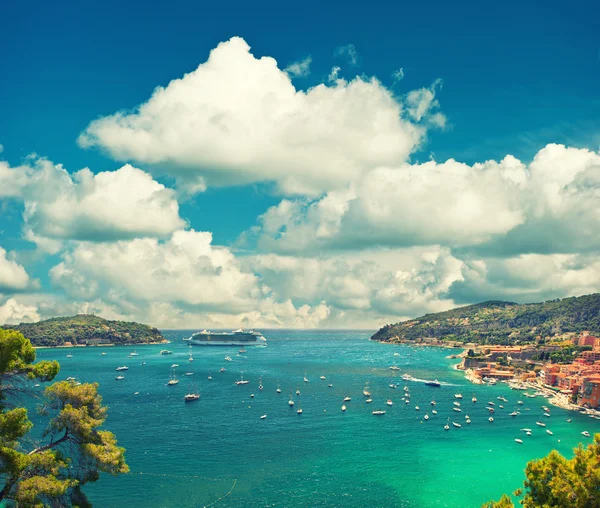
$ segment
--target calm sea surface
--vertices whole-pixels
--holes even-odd
[[[551,418],[542,417],[543,398],[529,399],[501,384],[494,387],[470,385],[452,366],[458,361],[445,358],[451,350],[390,345],[370,342],[366,332],[294,331],[267,331],[268,348],[250,348],[241,356],[235,348],[190,347],[181,340],[192,332],[168,331],[163,334],[172,344],[135,347],[139,357],[127,358],[133,347],[38,349],[38,359],[58,359],[62,366],[59,380],[72,376],[83,382],[97,381],[110,414],[105,425],[126,449],[131,474],[118,477],[103,476],[100,482],[85,488],[96,507],[258,507],[331,506],[474,507],[521,486],[527,460],[545,455],[554,447],[567,456],[582,438],[580,431],[600,432],[600,421],[551,407]],[[438,379],[444,386],[434,389],[419,382],[406,382],[399,377],[406,372],[419,379]],[[193,388],[202,393],[199,401],[185,404],[182,396]],[[180,383],[173,387],[166,386],[173,363]],[[495,422],[488,422],[487,400],[496,402]],[[115,381],[115,368],[122,365],[130,367],[122,381]],[[462,393],[461,413],[453,411],[454,393]],[[366,404],[362,390],[368,381],[374,403]],[[534,422],[543,420],[554,433],[552,437]],[[445,432],[447,418],[463,425]],[[289,391],[294,391],[295,409],[288,408]],[[410,405],[403,402],[405,384],[410,390]],[[352,396],[345,413],[340,410],[345,396]],[[234,386],[242,372],[249,385]],[[438,415],[432,415],[430,400],[436,399]],[[166,346],[174,354],[162,357],[158,352]],[[385,416],[372,416],[374,409],[387,409]],[[508,416],[516,408],[522,412],[517,418]],[[526,436],[521,428],[532,428],[533,436]],[[400,366],[400,371],[389,370],[390,365]],[[505,396],[509,402],[498,401],[497,396]],[[279,381],[283,393],[275,393]],[[467,413],[473,423],[464,423]],[[265,389],[259,391],[259,377]],[[188,362],[190,348],[194,361]],[[479,402],[470,402],[474,394]]]

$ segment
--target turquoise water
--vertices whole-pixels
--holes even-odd
[[[82,382],[97,381],[110,413],[105,427],[117,434],[120,444],[126,448],[131,474],[119,477],[103,476],[100,482],[85,489],[97,507],[196,507],[200,506],[239,507],[341,506],[474,507],[521,486],[526,461],[545,455],[554,447],[567,456],[582,438],[580,431],[600,432],[600,421],[551,407],[552,417],[543,419],[554,435],[535,425],[548,401],[541,398],[529,399],[501,384],[494,387],[470,385],[452,366],[458,361],[446,359],[451,350],[379,344],[368,341],[368,332],[280,331],[267,332],[268,348],[249,348],[245,355],[237,355],[237,348],[193,348],[194,362],[188,363],[189,345],[179,340],[190,332],[165,332],[174,355],[158,355],[165,346],[137,346],[138,357],[127,359],[131,347],[56,349],[38,350],[38,359],[58,359],[62,365],[59,380],[72,375]],[[419,379],[439,379],[444,385],[440,388],[429,387],[420,382],[405,382],[399,377],[406,372]],[[173,387],[166,386],[171,364],[179,363],[180,383]],[[181,397],[192,387],[200,389],[201,400],[186,404]],[[463,393],[462,414],[452,410],[456,392]],[[488,423],[487,400],[496,402],[495,422]],[[365,404],[362,389],[368,380],[374,403]],[[124,381],[115,381],[115,367],[128,365]],[[293,410],[287,406],[290,391],[301,390]],[[411,405],[401,401],[405,384],[410,387]],[[442,429],[449,418],[462,424],[462,428]],[[242,371],[251,384],[234,386]],[[340,409],[346,395],[353,397],[345,414]],[[432,416],[430,401],[435,397],[438,414]],[[372,416],[372,410],[387,409],[386,416]],[[526,426],[534,431],[530,438],[518,430]],[[509,412],[519,408],[522,414],[512,419]],[[387,367],[394,364],[402,368],[396,374]],[[466,413],[472,418],[470,426],[464,422]],[[395,404],[390,408],[385,403],[389,397]],[[524,406],[516,406],[516,399],[524,400]],[[388,385],[395,382],[400,386],[394,390]],[[182,376],[190,368],[194,376]],[[258,390],[259,376],[265,388]],[[283,393],[276,394],[278,380]],[[496,399],[504,394],[507,404]],[[525,444],[513,442],[519,436]],[[474,393],[479,402],[470,402]],[[305,371],[310,382],[303,382]],[[228,354],[233,361],[223,361]]]

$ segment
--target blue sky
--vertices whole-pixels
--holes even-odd
[[[6,168],[0,179],[0,261],[0,321],[14,321],[82,311],[149,321],[161,326],[216,325],[375,327],[387,321],[487,298],[527,301],[598,291],[597,240],[591,237],[598,224],[597,152],[600,145],[600,42],[596,25],[600,8],[592,1],[568,7],[563,3],[506,2],[499,4],[433,2],[426,5],[396,3],[283,3],[109,2],[76,3],[6,2],[0,9],[0,43],[5,50],[0,83],[0,157]],[[172,92],[162,112],[142,117],[136,108],[150,101],[154,90],[195,71],[221,42],[236,49],[221,52],[212,85],[232,91],[228,96],[201,90],[208,74],[192,82],[184,97]],[[172,279],[156,277],[146,294],[107,264],[106,252],[127,265],[121,256],[146,256],[138,265],[166,271]],[[163,295],[159,290],[169,280],[205,284],[214,295]],[[213,132],[196,130],[207,110],[225,121],[230,136],[210,143]],[[187,236],[184,249],[174,239],[174,232],[211,232],[210,240]],[[290,66],[309,59],[308,72],[295,74]],[[126,187],[139,181],[144,191],[132,198]],[[113,115],[123,111],[129,114],[125,131]],[[291,111],[304,121],[277,123]],[[277,67],[258,64],[260,57],[274,57]],[[151,131],[150,145],[141,147],[139,135]],[[85,167],[91,170],[89,177],[69,177]],[[321,87],[332,93],[324,98],[313,92]],[[108,171],[103,189],[95,178]],[[128,162],[136,171],[116,173]],[[252,105],[233,103],[239,95]],[[466,165],[444,164],[450,158]],[[289,79],[295,96],[281,79]],[[186,121],[195,128],[181,131]],[[298,106],[303,91],[308,100]]]

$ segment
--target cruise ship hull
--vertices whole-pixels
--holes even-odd
[[[257,333],[201,333],[203,332],[194,334],[190,337],[189,342],[191,345],[204,346],[259,346],[266,346],[267,341],[263,336]]]

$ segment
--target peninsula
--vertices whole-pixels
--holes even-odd
[[[531,304],[520,304],[498,301],[490,301],[455,309],[385,326],[372,336],[372,340],[390,343],[459,347],[464,348],[458,368],[465,371],[469,380],[475,383],[487,382],[492,384],[499,380],[510,381],[511,386],[517,389],[535,388],[552,397],[551,402],[569,409],[600,409],[600,293]],[[600,412],[592,414],[600,417]]]
[[[35,323],[22,323],[18,325],[4,325],[3,329],[13,329],[22,333],[36,347],[98,346],[105,345],[148,344],[166,342],[159,330],[153,327],[135,322],[115,321],[107,320],[95,315],[84,314],[68,317],[57,317]]]

